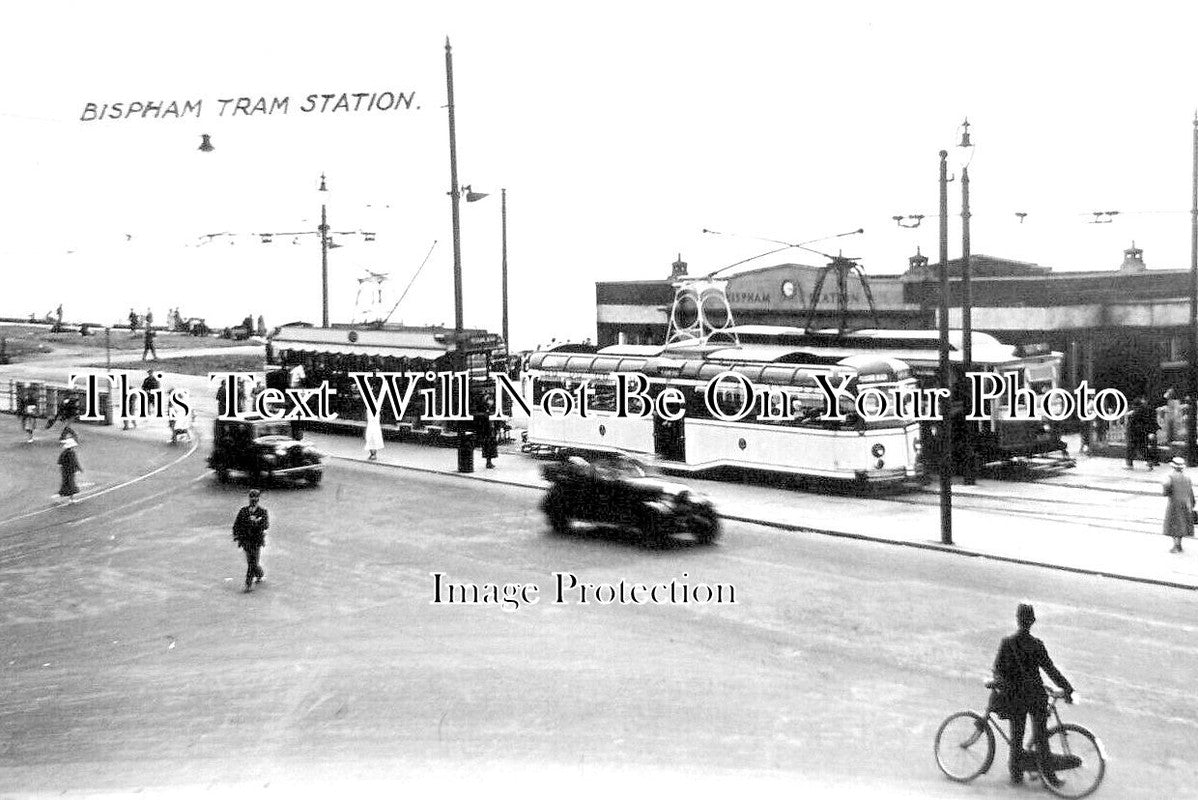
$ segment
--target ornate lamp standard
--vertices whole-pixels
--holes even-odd
[[[970,183],[968,168],[974,153],[969,131],[969,123],[966,118],[963,123],[961,140],[954,150],[954,160],[961,173],[962,201],[962,266],[961,285],[962,333],[962,370],[967,375],[972,369],[971,271],[970,228]],[[960,449],[964,456],[962,467],[963,482],[967,485],[975,484],[975,463],[970,425],[967,420],[961,429],[962,439]]]
[[[948,152],[941,149],[939,172],[939,259],[940,263],[938,320],[939,324],[939,371],[941,387],[951,390],[952,375],[949,354],[948,310],[949,306],[947,193],[948,173]],[[948,409],[942,409],[942,419],[939,425],[939,463],[941,538],[942,544],[952,545],[952,457],[951,434],[952,410],[950,402]]]

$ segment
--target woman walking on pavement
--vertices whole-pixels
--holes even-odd
[[[31,394],[26,394],[19,402],[19,414],[22,427],[27,436],[26,443],[32,443],[34,440],[34,433],[36,429],[38,409],[38,404],[35,396]]]
[[[1182,553],[1182,538],[1194,536],[1194,513],[1195,503],[1192,483],[1184,471],[1186,463],[1182,457],[1174,457],[1171,462],[1173,470],[1165,479],[1162,485],[1163,494],[1169,498],[1164,521],[1164,533],[1174,539],[1174,545],[1170,553]]]
[[[367,459],[373,461],[377,460],[378,451],[384,448],[384,440],[381,428],[380,416],[367,413],[367,418],[365,430],[365,437],[364,448],[369,454]]]
[[[74,438],[68,437],[61,440],[62,449],[58,461],[61,473],[61,483],[59,491],[59,496],[66,499],[71,503],[77,502],[75,496],[79,491],[75,478],[76,473],[83,471],[76,453],[77,442]]]

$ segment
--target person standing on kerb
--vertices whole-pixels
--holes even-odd
[[[248,495],[248,504],[239,510],[233,525],[233,539],[245,553],[247,564],[245,583],[243,591],[247,593],[251,592],[254,583],[260,583],[265,576],[260,564],[260,553],[265,544],[266,531],[269,527],[269,515],[266,509],[259,505],[260,489],[251,489]]]
[[[494,399],[487,397],[484,413],[475,416],[476,434],[479,438],[481,445],[481,454],[485,461],[485,468],[490,469],[494,468],[493,460],[498,456],[497,443],[498,445],[496,425],[491,416],[495,410]]]
[[[1171,462],[1174,471],[1167,475],[1162,483],[1162,492],[1168,499],[1164,523],[1164,534],[1173,538],[1175,544],[1169,553],[1182,554],[1182,538],[1194,536],[1194,512],[1195,500],[1191,481],[1184,471],[1186,464],[1185,459],[1176,456]]]

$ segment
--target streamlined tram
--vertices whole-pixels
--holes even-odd
[[[801,328],[744,324],[727,330],[744,345],[788,346],[807,352],[812,359],[838,359],[861,356],[889,356],[907,363],[923,388],[944,385],[939,372],[939,336],[937,331],[907,330],[808,331]],[[1062,468],[1074,466],[1061,435],[1060,423],[1043,416],[1030,419],[1018,414],[1006,402],[994,402],[988,420],[967,422],[960,413],[953,421],[954,465],[960,470],[966,458],[972,458],[976,465],[1022,461],[1046,468]],[[1047,345],[1005,345],[989,333],[972,333],[971,373],[1014,376],[1016,384],[1031,391],[1040,401],[1060,384],[1062,353],[1051,351]],[[957,409],[967,408],[969,386],[963,367],[963,333],[959,330],[949,331],[949,355],[953,396]],[[925,422],[925,441],[930,441],[931,426]],[[969,425],[968,441],[961,433]]]
[[[900,483],[921,477],[919,422],[882,413],[884,400],[919,390],[906,363],[882,355],[852,356],[814,364],[802,350],[783,346],[735,346],[706,344],[669,346],[615,345],[599,349],[584,345],[566,345],[532,354],[522,382],[525,399],[531,408],[528,443],[567,451],[618,452],[650,457],[671,470],[699,472],[723,466],[874,484]],[[644,377],[644,400],[632,399],[624,417],[617,414],[617,375]],[[590,400],[586,414],[561,412],[545,395],[561,389],[577,394],[581,388]],[[681,396],[674,411],[683,410],[678,419],[670,419],[656,398],[671,387]],[[840,389],[830,395],[826,386]]]

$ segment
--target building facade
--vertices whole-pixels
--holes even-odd
[[[1131,397],[1159,398],[1171,387],[1179,398],[1185,395],[1185,349],[1189,328],[1189,270],[1147,269],[1142,250],[1131,245],[1117,269],[1056,273],[1049,267],[977,254],[971,257],[972,328],[992,334],[1006,344],[1046,344],[1065,355],[1062,384],[1070,389],[1084,379],[1095,388],[1116,388]],[[902,274],[861,277],[850,265],[819,267],[787,263],[741,273],[728,279],[727,294],[736,323],[826,328],[936,329],[938,321],[940,267],[917,253]],[[645,344],[665,342],[675,283],[686,279],[686,264],[678,259],[668,279],[596,283],[598,345],[622,343]],[[961,261],[949,262],[949,326],[961,326]]]

